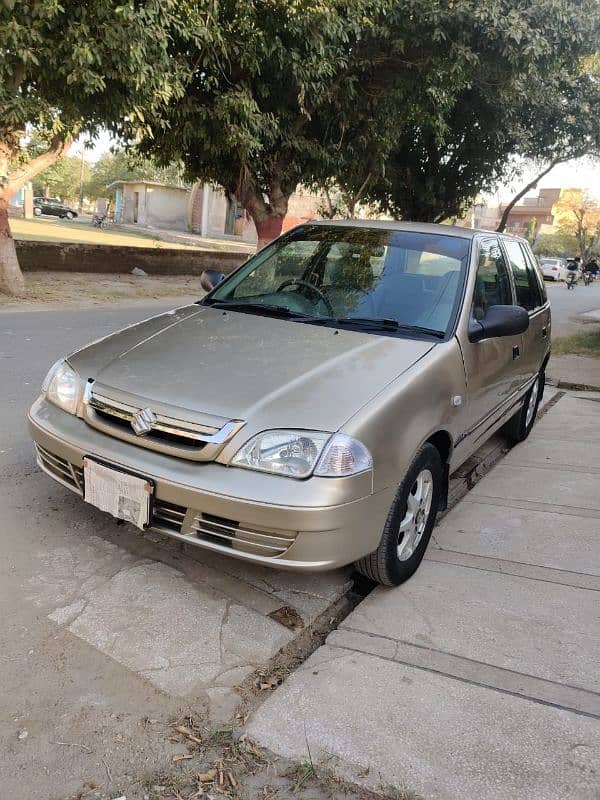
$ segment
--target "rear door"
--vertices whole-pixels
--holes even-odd
[[[495,424],[517,398],[522,379],[519,365],[522,343],[520,335],[485,339],[478,342],[470,342],[468,338],[468,326],[469,318],[463,317],[463,326],[459,336],[466,373],[468,390],[467,427],[462,436],[470,442],[466,448],[471,453]],[[481,239],[478,244],[477,269],[471,297],[464,301],[470,304],[470,318],[481,320],[489,307],[495,305],[514,305],[513,292],[509,269],[497,236]]]
[[[528,245],[516,239],[503,238],[502,242],[513,276],[517,303],[529,312],[529,329],[522,335],[521,356],[520,363],[523,382],[528,383],[538,372],[549,348],[550,334],[550,308],[544,285]]]

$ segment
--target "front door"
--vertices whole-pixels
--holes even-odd
[[[490,338],[472,343],[464,333],[461,340],[467,383],[467,428],[462,434],[465,440],[465,449],[472,453],[479,445],[481,440],[487,436],[498,420],[516,399],[521,384],[520,365],[522,342],[522,335]],[[490,305],[513,305],[514,301],[509,271],[497,237],[490,237],[479,242],[478,264],[470,312],[474,320],[482,319]]]
[[[133,206],[133,222],[136,223],[138,222],[139,204],[139,192],[135,191],[133,194],[134,199]]]

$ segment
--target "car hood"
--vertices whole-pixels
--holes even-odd
[[[218,310],[207,306],[193,305],[151,318],[98,341],[71,355],[68,359],[84,379],[93,378],[116,399],[120,394],[169,407],[220,418],[249,420],[255,415],[265,414],[269,427],[292,427],[336,431],[360,408],[435,346],[429,342],[319,326],[241,312]]]

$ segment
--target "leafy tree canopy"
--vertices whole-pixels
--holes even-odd
[[[600,7],[595,3],[546,0],[530,3],[486,3],[486,28],[490,37],[477,55],[477,63],[470,80],[457,94],[441,127],[425,123],[401,133],[391,152],[384,179],[374,186],[370,194],[390,213],[407,218],[439,222],[450,217],[461,216],[478,193],[491,190],[499,181],[514,178],[526,158],[544,162],[544,173],[558,163],[590,153],[600,153],[600,83],[595,60],[581,57],[597,48],[600,35]],[[535,186],[534,180],[515,200]]]
[[[208,69],[199,52],[189,47],[184,55],[194,74],[182,99],[170,104],[168,119],[145,117],[152,131],[142,138],[141,148],[166,162],[182,160],[190,176],[216,181],[243,203],[256,221],[260,238],[267,239],[279,231],[289,196],[299,182],[342,188],[350,208],[362,197],[397,215],[419,219],[441,219],[460,212],[465,202],[504,174],[509,155],[549,156],[580,144],[597,121],[597,87],[581,67],[581,57],[592,53],[598,29],[597,0],[490,0],[484,4],[476,0],[408,0],[402,3],[392,0],[272,0],[229,1],[215,7],[215,21],[222,35],[215,47],[219,69]]]
[[[579,254],[584,264],[589,260],[593,251],[597,249],[600,244],[600,204],[590,193],[575,189],[564,191],[554,207],[555,223],[563,234],[571,235],[576,240]]]
[[[18,290],[22,283],[10,238],[6,208],[8,199],[21,185],[49,166],[65,152],[72,139],[83,131],[93,134],[101,124],[118,133],[125,119],[129,134],[137,135],[146,130],[145,113],[151,111],[157,120],[160,106],[180,98],[191,67],[176,51],[189,46],[199,53],[219,35],[211,26],[210,10],[212,2],[198,3],[191,0],[98,0],[89,3],[77,0],[5,0],[0,5],[0,205],[0,289]],[[50,142],[48,150],[29,160],[20,146],[24,133],[34,128]]]

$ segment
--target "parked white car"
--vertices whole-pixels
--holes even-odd
[[[567,276],[566,260],[559,258],[552,258],[547,257],[539,259],[540,265],[544,278],[547,279],[557,281],[565,281]]]

